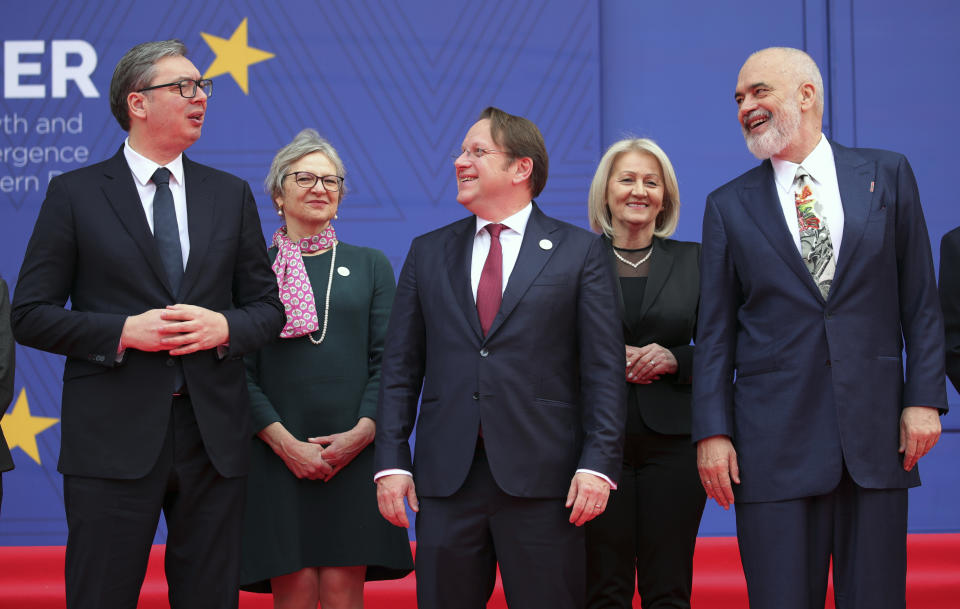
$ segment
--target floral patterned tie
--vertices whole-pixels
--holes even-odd
[[[818,200],[810,174],[802,167],[798,167],[794,183],[794,192],[801,246],[801,255],[807,268],[825,300],[827,299],[836,268],[836,262],[829,228],[822,219],[823,211],[821,202]]]

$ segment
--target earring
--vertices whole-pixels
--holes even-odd
[[[282,217],[283,215],[282,205],[277,208],[277,215]]]
[[[339,218],[337,213],[335,213],[334,219],[338,219]]]

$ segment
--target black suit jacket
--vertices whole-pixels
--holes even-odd
[[[626,344],[641,347],[651,343],[656,343],[670,350],[678,362],[677,373],[665,375],[649,384],[626,383],[630,397],[629,404],[636,412],[628,412],[628,431],[635,431],[632,424],[638,416],[648,428],[662,434],[691,434],[691,385],[694,349],[691,343],[696,327],[699,296],[699,243],[659,239],[654,237],[649,273],[640,309],[641,322],[635,328],[628,325],[625,312],[621,313]],[[613,254],[612,246],[607,239],[611,264],[615,270],[617,261]],[[621,308],[626,307],[621,293]]]
[[[278,333],[284,320],[274,275],[270,268],[256,204],[246,181],[183,158],[191,248],[179,295],[173,295],[122,148],[109,160],[55,177],[50,184],[21,268],[13,305],[13,333],[22,344],[66,356],[62,403],[60,471],[66,474],[112,478],[137,478],[146,474],[157,460],[169,419],[176,364],[167,352],[143,352],[128,348],[121,362],[116,361],[120,336],[126,317],[179,302],[196,305],[223,313],[229,324],[229,347],[222,359],[214,349],[181,356],[183,373],[206,449],[215,468],[226,477],[242,475],[247,471],[250,434],[247,391],[242,355],[259,347]]]
[[[960,392],[960,228],[955,228],[942,238],[940,251],[939,286],[939,294],[944,317],[946,342],[946,373],[956,389]]]
[[[14,390],[15,358],[15,346],[10,323],[10,304],[7,283],[0,277],[0,418],[12,401]],[[13,469],[14,465],[8,446],[1,430],[0,431],[0,472],[7,471]]]
[[[462,485],[470,469],[481,423],[489,467],[499,487],[516,497],[564,497],[577,467],[594,470],[617,480],[621,467],[625,404],[623,335],[617,317],[616,284],[600,237],[544,215],[534,204],[515,266],[506,285],[501,307],[486,337],[482,333],[469,278],[476,223],[474,215],[414,239],[401,272],[385,344],[378,411],[375,462],[377,471],[394,468],[412,470],[419,495],[448,497]],[[408,439],[416,419],[416,457],[412,464]],[[417,405],[422,389],[422,402],[417,420]]]

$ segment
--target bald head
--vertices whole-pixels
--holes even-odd
[[[752,61],[763,62],[779,73],[790,85],[798,87],[805,83],[811,84],[815,88],[816,112],[822,117],[824,105],[824,90],[822,76],[816,63],[807,53],[799,49],[788,47],[770,47],[757,51],[749,56],[743,67],[744,69]]]
[[[824,103],[822,78],[815,62],[804,52],[794,48],[776,47],[761,50],[751,55],[740,70],[735,95],[738,111],[738,116],[748,147],[755,156],[762,159],[776,157],[800,163],[820,140]]]

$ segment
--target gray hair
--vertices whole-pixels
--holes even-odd
[[[678,225],[680,203],[678,191],[678,183],[674,169],[667,155],[653,140],[645,138],[626,138],[613,143],[602,156],[590,186],[588,198],[588,214],[591,227],[595,232],[604,234],[612,241],[615,237],[611,214],[607,201],[607,187],[614,164],[621,154],[632,151],[642,152],[652,155],[660,165],[664,181],[664,196],[661,210],[655,221],[654,235],[661,238],[667,238],[674,233]]]
[[[781,53],[785,59],[783,67],[784,71],[792,76],[797,86],[807,83],[812,83],[816,90],[816,108],[822,115],[824,108],[824,87],[821,73],[816,63],[810,55],[802,50],[790,47],[770,47],[753,53],[748,59],[760,54],[772,51]]]
[[[280,149],[274,158],[264,183],[265,191],[270,197],[275,207],[279,210],[276,199],[282,196],[284,176],[288,173],[291,165],[304,156],[317,152],[322,153],[335,167],[337,175],[345,178],[346,171],[343,163],[334,147],[314,129],[306,128],[299,132],[290,143]],[[340,197],[346,194],[345,184],[341,186]]]
[[[186,46],[179,39],[161,41],[147,42],[133,47],[120,59],[113,73],[110,88],[110,106],[113,114],[124,131],[129,131],[130,125],[127,102],[127,98],[130,93],[148,86],[156,72],[156,63],[161,59],[167,57],[185,56],[187,51]]]

